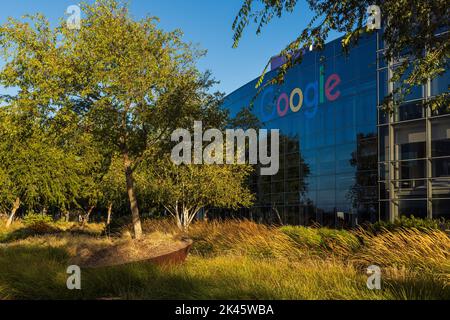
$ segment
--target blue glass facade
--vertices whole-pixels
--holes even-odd
[[[421,86],[414,87],[398,107],[391,113],[385,114],[381,108],[382,100],[397,87],[398,83],[390,81],[393,71],[397,66],[395,62],[387,63],[384,58],[384,46],[379,33],[365,36],[347,55],[342,54],[341,39],[328,43],[324,50],[308,52],[301,64],[288,71],[283,85],[266,87],[257,95],[256,79],[227,96],[223,105],[234,116],[242,109],[248,106],[261,122],[264,129],[280,129],[280,170],[276,176],[255,176],[249,181],[257,199],[255,206],[239,213],[249,218],[262,221],[309,225],[315,223],[331,226],[352,226],[366,221],[393,220],[402,215],[426,218],[450,218],[450,125],[450,106],[446,105],[435,108],[425,102],[450,89],[450,71]],[[266,81],[277,74],[277,70],[273,70],[266,77]]]
[[[252,106],[252,111],[262,122],[265,129],[280,129],[280,170],[276,176],[254,176],[251,185],[257,197],[256,206],[244,212],[249,218],[273,221],[280,220],[284,223],[303,224],[320,223],[324,225],[336,226],[341,224],[350,225],[366,220],[379,220],[377,184],[378,159],[377,154],[377,35],[365,37],[347,56],[343,54],[340,39],[327,44],[323,52],[313,51],[306,54],[301,65],[295,67],[287,73],[284,85],[267,87],[256,98]],[[250,105],[257,92],[256,79],[226,97],[223,107],[229,110],[232,116]],[[266,76],[266,81],[276,74],[275,70]]]

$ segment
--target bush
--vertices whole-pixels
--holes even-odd
[[[99,236],[105,232],[104,223],[90,223],[82,226],[78,223],[61,221],[61,220],[54,222],[51,216],[31,213],[15,223],[9,228],[5,228],[6,221],[0,220],[0,243],[7,243],[36,236],[61,234],[63,233],[75,235],[80,235]]]
[[[384,230],[393,231],[400,229],[407,229],[412,228],[424,231],[431,230],[440,230],[445,231],[450,229],[450,220],[440,219],[423,219],[412,216],[410,217],[402,216],[393,223],[391,222],[380,221],[372,225],[368,225],[368,230],[375,232],[379,232]]]
[[[53,223],[53,220],[51,216],[41,214],[29,213],[23,219],[23,224],[27,227],[40,224],[47,224],[49,225]]]

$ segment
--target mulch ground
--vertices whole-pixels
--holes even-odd
[[[152,262],[157,264],[174,263],[180,263],[184,261],[192,244],[192,240],[157,239],[150,237],[144,237],[144,239],[123,241],[110,247],[95,251],[87,247],[80,247],[76,256],[72,259],[72,263],[87,268],[95,268],[122,265],[137,262]]]

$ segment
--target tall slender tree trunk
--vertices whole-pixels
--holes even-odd
[[[83,226],[89,222],[90,216],[92,212],[95,207],[96,206],[93,206],[89,207],[87,214],[83,217],[83,220],[82,224]]]
[[[107,220],[106,225],[109,226],[111,222],[112,210],[112,206],[113,206],[111,202],[108,207]]]
[[[13,221],[17,210],[19,209],[20,205],[20,199],[21,198],[17,197],[13,205],[13,207],[9,218],[6,224],[6,228],[9,228],[11,225]]]
[[[129,158],[128,153],[124,153],[124,159],[125,171],[127,191],[129,199],[132,216],[132,221],[134,229],[134,233],[135,239],[140,239],[142,236],[142,227],[140,218],[138,205],[137,198],[135,192],[134,182],[133,175],[133,171],[131,166],[131,162]]]

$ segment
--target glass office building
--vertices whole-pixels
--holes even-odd
[[[389,85],[390,67],[382,61],[383,47],[378,34],[365,36],[346,56],[342,51],[340,38],[326,45],[324,51],[307,51],[301,64],[288,71],[283,85],[267,86],[257,96],[256,79],[227,96],[223,106],[234,116],[243,108],[250,106],[253,113],[260,121],[263,128],[280,130],[280,168],[278,174],[271,176],[254,175],[249,183],[256,196],[255,206],[239,213],[254,220],[307,225],[315,223],[330,226],[353,226],[361,222],[393,219],[400,214],[419,216],[449,217],[450,197],[450,118],[443,110],[432,112],[422,107],[422,102],[432,95],[448,90],[449,74],[430,82],[428,86],[414,89],[403,105],[393,115],[386,115],[378,108],[383,98],[393,88]],[[266,76],[266,81],[277,74],[276,68]]]

